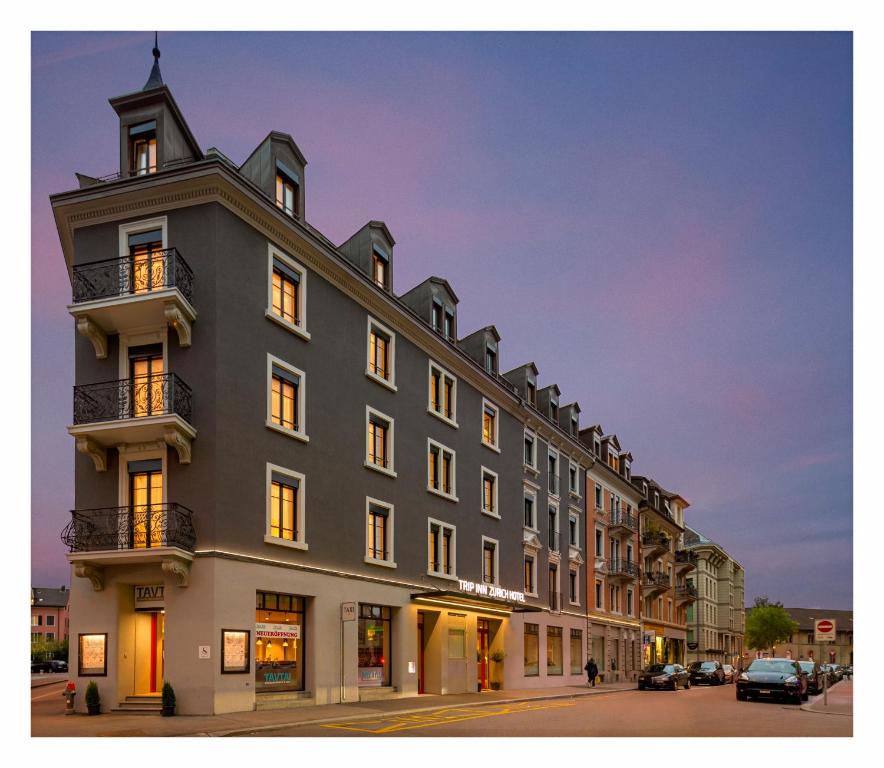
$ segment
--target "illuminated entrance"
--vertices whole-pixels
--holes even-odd
[[[477,681],[479,690],[487,690],[489,687],[489,641],[490,629],[489,620],[480,618],[477,621]]]
[[[159,695],[163,685],[165,611],[137,611],[135,618],[135,677],[134,694],[139,695]]]

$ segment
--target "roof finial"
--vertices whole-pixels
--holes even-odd
[[[160,51],[158,47],[158,33],[155,31],[155,42],[152,52],[154,59],[154,63],[148,80],[143,89],[144,90],[150,90],[150,89],[163,86],[162,78],[159,67]]]

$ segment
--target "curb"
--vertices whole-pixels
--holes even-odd
[[[244,733],[262,732],[311,725],[318,725],[345,720],[349,722],[371,719],[375,719],[379,717],[404,715],[453,707],[459,708],[517,703],[528,701],[541,701],[602,695],[633,690],[633,686],[621,688],[602,690],[556,694],[487,701],[477,701],[458,704],[442,705],[438,704],[395,711],[389,713],[377,712],[355,715],[348,717],[335,716],[305,721],[233,729],[224,731],[204,732],[195,732],[188,735],[195,736],[222,737],[233,736]]]
[[[52,680],[48,679],[42,679],[32,680],[30,687],[32,689],[44,687],[51,685],[62,683],[68,683],[69,678],[65,677],[64,679],[56,679]]]

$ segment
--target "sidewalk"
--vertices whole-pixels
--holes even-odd
[[[852,680],[843,679],[828,690],[827,699],[827,706],[824,705],[824,698],[822,694],[816,696],[809,702],[801,706],[802,710],[815,713],[844,715],[853,716],[852,705],[853,701],[852,694]]]
[[[450,707],[466,707],[527,701],[591,696],[634,689],[635,683],[600,684],[595,688],[576,686],[506,691],[493,691],[452,695],[426,695],[360,703],[311,706],[289,709],[253,711],[211,716],[178,716],[166,718],[156,715],[109,713],[94,717],[82,715],[64,716],[62,706],[50,713],[36,714],[32,707],[31,736],[221,736],[309,724],[317,724],[344,719],[351,720],[367,719],[384,715],[398,715]]]

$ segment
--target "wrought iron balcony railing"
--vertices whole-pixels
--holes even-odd
[[[147,254],[110,259],[74,266],[73,271],[72,289],[74,303],[89,301],[105,298],[144,294],[167,288],[177,288],[188,301],[192,303],[193,285],[193,272],[175,247]]]
[[[640,570],[637,564],[633,561],[618,559],[609,559],[607,562],[607,574],[615,576],[622,576],[638,578],[640,574]]]
[[[697,557],[696,553],[689,550],[679,550],[675,552],[675,562],[679,564],[696,565]]]
[[[71,511],[70,521],[61,534],[61,539],[71,552],[138,550],[162,547],[175,547],[188,551],[193,551],[196,539],[191,510],[177,503],[166,503],[128,507],[114,507]]]
[[[658,547],[667,548],[669,547],[670,539],[668,535],[663,532],[657,532],[647,531],[642,534],[642,546],[649,547]]]
[[[74,425],[130,419],[152,416],[177,414],[187,422],[192,422],[192,391],[175,373],[140,376],[129,379],[74,386]]]
[[[691,584],[685,584],[676,586],[676,598],[696,598],[698,593],[695,585]]]
[[[647,571],[642,577],[642,584],[646,586],[651,586],[667,588],[670,586],[670,581],[669,576],[665,573],[661,572]]]
[[[622,511],[611,511],[609,518],[609,525],[613,527],[616,526],[622,526],[634,531],[638,530],[638,518],[632,514]]]

